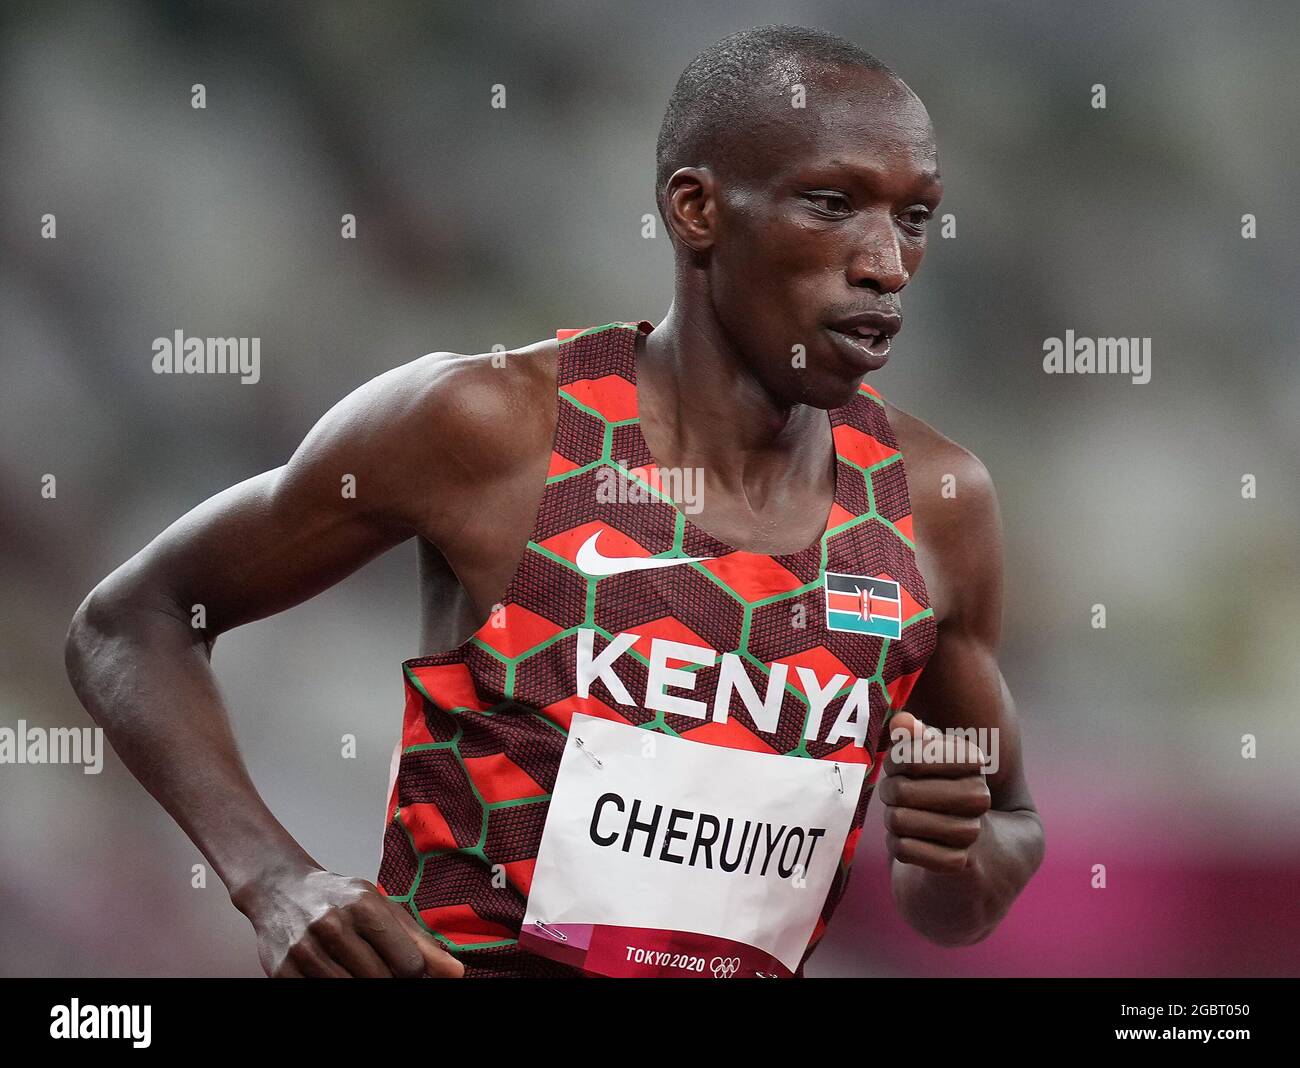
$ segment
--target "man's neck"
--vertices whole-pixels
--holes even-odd
[[[708,483],[727,492],[741,493],[757,507],[772,494],[783,496],[791,482],[818,481],[832,470],[827,454],[833,451],[826,412],[800,404],[784,404],[773,398],[749,369],[744,353],[739,352],[711,315],[685,313],[676,301],[652,334],[638,337],[638,388],[643,428],[657,462],[669,467],[703,466]]]

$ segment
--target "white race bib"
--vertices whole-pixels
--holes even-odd
[[[527,950],[603,976],[792,976],[806,950],[839,863],[867,770],[863,764],[763,754],[681,739],[578,713],[573,717],[543,833],[520,938]]]

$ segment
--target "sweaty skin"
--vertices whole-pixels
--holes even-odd
[[[464,969],[404,910],[364,880],[326,872],[265,807],[240,758],[210,662],[219,634],[308,600],[399,542],[419,539],[422,655],[461,643],[488,617],[522,555],[541,498],[556,421],[556,342],[550,338],[505,355],[433,353],[374,378],[326,412],[285,465],[236,485],[194,508],[96,586],[74,616],[67,640],[67,668],[78,695],[130,770],[191,837],[254,926],[262,968],[274,976],[459,976]],[[677,170],[663,195],[676,260],[674,302],[654,332],[638,340],[638,376],[644,434],[659,465],[704,469],[703,509],[692,521],[728,544],[765,555],[799,550],[823,531],[832,500],[834,452],[826,411],[852,398],[865,372],[826,326],[857,312],[900,313],[899,293],[916,273],[925,250],[925,223],[941,196],[931,123],[920,101],[898,80],[872,71],[820,66],[797,73],[810,90],[808,110],[793,112],[784,91],[754,120],[757,137],[745,175],[725,177],[705,166]],[[953,945],[978,941],[995,927],[1042,860],[1044,838],[1024,777],[1014,707],[998,667],[1002,542],[996,495],[980,461],[918,419],[889,407],[909,479],[920,565],[938,622],[938,646],[909,702],[909,712],[932,727],[999,727],[999,771],[982,777],[974,757],[940,765],[889,761],[880,787],[896,903],[908,922],[932,940]],[[192,628],[192,606],[205,605],[207,627]],[[348,474],[355,477],[355,499],[339,493]],[[947,475],[957,493],[940,494]],[[890,726],[914,724],[904,712]]]

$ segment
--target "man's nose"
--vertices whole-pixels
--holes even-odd
[[[911,278],[903,262],[902,253],[892,215],[886,211],[867,216],[864,230],[860,232],[847,267],[847,279],[850,285],[874,290],[881,293],[894,293],[902,289]]]

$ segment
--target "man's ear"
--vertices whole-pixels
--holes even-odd
[[[715,238],[717,222],[717,177],[708,167],[684,167],[674,172],[667,182],[664,195],[666,223],[675,239],[691,251],[701,252],[711,247]]]

